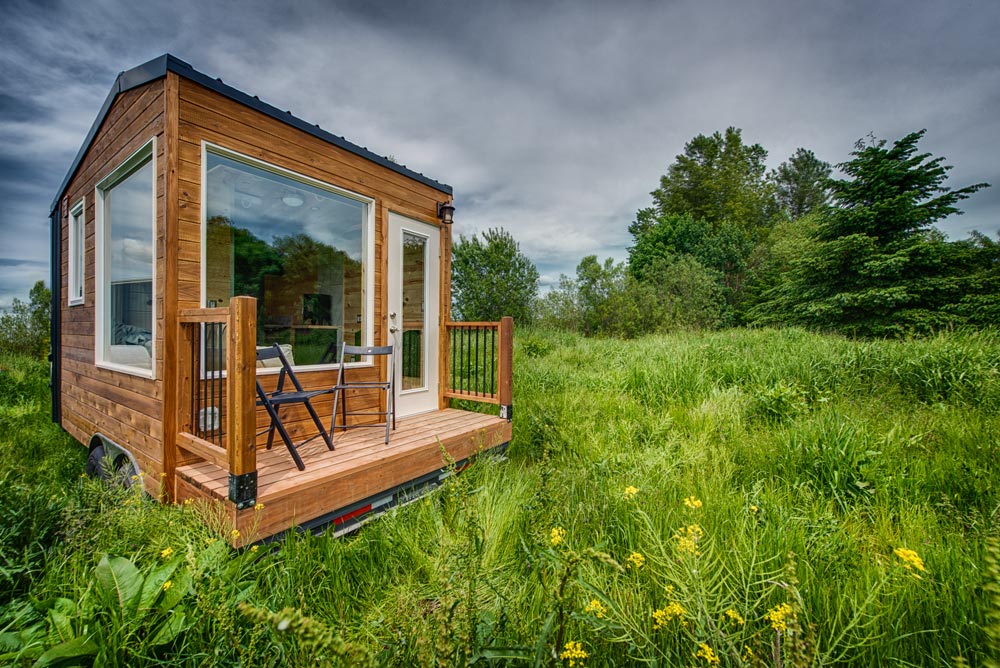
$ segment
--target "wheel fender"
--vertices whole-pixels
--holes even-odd
[[[120,474],[122,483],[129,488],[132,483],[132,475],[138,474],[141,470],[136,459],[131,452],[102,434],[98,433],[91,438],[88,448],[88,457],[86,467],[86,474],[91,477],[110,480],[113,474]],[[113,471],[105,471],[105,464],[109,456],[113,464]]]

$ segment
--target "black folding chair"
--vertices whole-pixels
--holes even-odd
[[[281,364],[275,392],[267,393],[257,379],[256,386],[258,398],[257,405],[265,408],[270,418],[268,431],[267,450],[272,447],[275,431],[278,432],[289,451],[299,470],[304,470],[305,466],[296,448],[309,442],[318,436],[322,437],[330,450],[335,449],[330,436],[312,405],[311,400],[318,396],[331,393],[333,389],[304,390],[279,345],[275,343],[271,347],[259,348],[257,352],[257,360],[263,362],[269,360],[278,359]],[[304,404],[317,427],[318,433],[297,445],[293,442],[280,417],[280,407],[290,404]],[[286,376],[294,386],[294,391],[284,391],[284,385]]]
[[[361,346],[343,345],[340,352],[339,368],[337,382],[332,389],[334,394],[333,415],[330,429],[335,434],[337,429],[372,428],[385,428],[385,444],[389,442],[390,424],[393,431],[396,427],[395,412],[393,346]],[[345,378],[345,357],[356,356],[383,357],[387,359],[387,381],[369,381],[347,382]],[[346,404],[347,390],[365,390],[368,389],[378,389],[386,392],[386,411],[348,411]],[[379,416],[384,418],[384,422],[348,424],[348,416]],[[336,425],[338,403],[341,409],[342,425]]]

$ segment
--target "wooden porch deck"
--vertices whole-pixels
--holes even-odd
[[[271,450],[257,449],[257,502],[264,508],[240,510],[228,499],[229,471],[208,461],[178,467],[176,471],[176,499],[212,499],[221,501],[240,536],[236,543],[244,545],[326,516],[336,517],[336,512],[437,471],[446,465],[441,452],[442,446],[453,460],[458,461],[509,442],[511,438],[511,425],[508,419],[450,408],[399,419],[388,444],[384,443],[384,431],[379,429],[357,429],[334,434],[335,451],[328,450],[322,439],[316,438],[298,449],[307,468],[299,472],[279,438]]]

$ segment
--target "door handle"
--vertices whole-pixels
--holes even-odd
[[[393,326],[392,325],[389,329],[389,332],[393,334],[394,334],[400,330],[397,327]]]

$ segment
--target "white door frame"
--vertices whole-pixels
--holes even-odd
[[[396,396],[396,410],[399,417],[437,410],[439,382],[438,374],[440,307],[440,230],[437,226],[422,222],[390,211],[388,215],[388,302],[387,306],[389,333],[389,342],[394,345],[394,377]],[[404,390],[402,383],[403,357],[403,275],[402,268],[404,232],[426,239],[424,269],[425,273],[424,290],[423,336],[421,336],[423,374],[425,383],[423,387]]]

